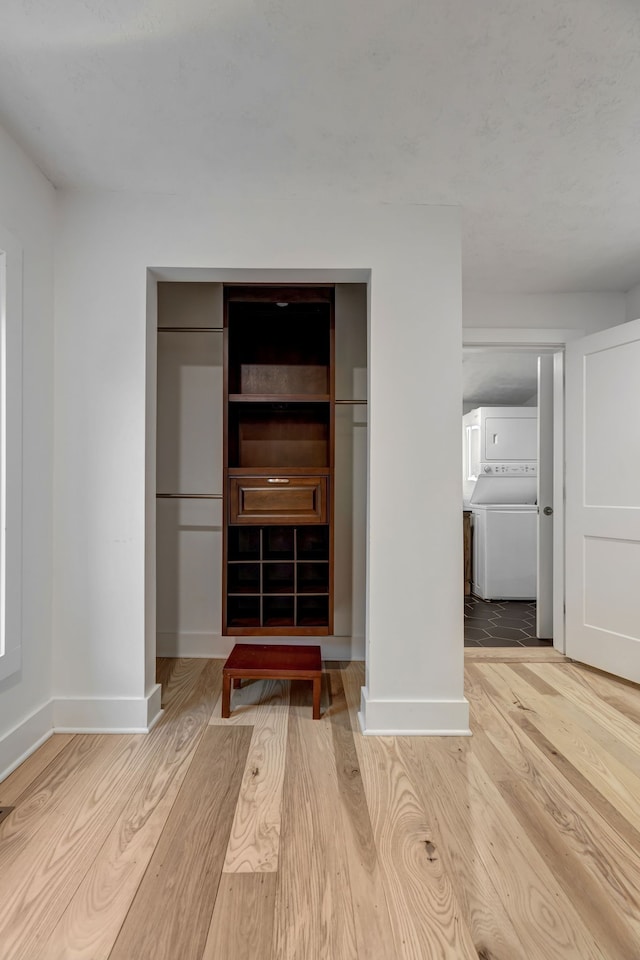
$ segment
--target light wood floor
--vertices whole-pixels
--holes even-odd
[[[311,684],[257,681],[235,692],[232,719],[220,720],[221,661],[159,661],[166,712],[149,736],[54,736],[0,786],[0,803],[16,809],[0,826],[0,957],[4,960],[332,960],[441,960],[637,960],[640,956],[640,700],[638,689],[540,650],[472,650],[467,658],[467,691],[472,709],[473,738],[364,738],[357,731],[356,717],[363,666],[328,664],[322,721],[311,721]]]

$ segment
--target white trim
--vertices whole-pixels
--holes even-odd
[[[562,353],[554,353],[554,360],[554,582],[553,588],[554,622],[554,648],[565,654],[565,516],[564,483],[565,471],[564,448],[564,361]],[[586,334],[583,330],[569,329],[519,328],[477,328],[463,327],[463,349],[471,346],[505,348],[549,349],[555,347],[562,351],[567,342],[579,339]]]
[[[21,646],[16,646],[6,650],[4,655],[0,657],[0,680],[5,679],[20,671],[22,663],[22,655]]]
[[[275,283],[284,285],[302,283],[368,283],[371,278],[371,268],[240,268],[180,267],[154,266],[148,268],[156,281],[232,283]]]
[[[155,683],[148,695],[141,699],[85,700],[59,698],[48,701],[14,727],[0,739],[0,782],[4,779],[55,733],[107,734],[148,733],[162,716],[161,699],[162,687]]]
[[[360,712],[357,714],[361,735],[376,737],[394,736],[445,737],[470,737],[472,734],[470,729],[463,730],[455,729],[448,730],[444,729],[377,729],[363,728],[363,716]]]
[[[554,457],[555,449],[554,386],[554,354],[544,353],[537,357],[537,451],[538,469],[537,473],[536,558],[537,601],[536,606],[536,637],[547,640],[553,638],[554,588],[554,572],[553,568],[555,539],[554,534],[556,515],[549,516],[543,511],[550,507],[555,510],[554,495],[556,474]]]
[[[516,347],[520,348],[559,347],[564,346],[568,341],[576,339],[584,335],[583,330],[556,328],[483,328],[463,327],[463,347],[477,346]]]
[[[156,467],[157,389],[157,328],[158,324],[157,309],[157,281],[151,271],[147,271],[146,323],[145,416],[145,546],[144,589],[144,679],[146,689],[155,681],[157,652],[156,625],[156,563],[157,559],[156,534]]]
[[[74,733],[146,733],[157,720],[160,713],[161,686],[156,683],[147,696],[140,698],[58,698],[53,701],[53,727],[55,732]]]
[[[373,700],[369,698],[368,689],[364,686],[361,690],[361,709],[357,716],[361,731],[364,735],[379,736],[397,735],[404,736],[470,736],[469,719],[469,705],[466,699],[410,701],[406,700]]]
[[[564,372],[564,352],[554,354],[553,378],[554,440],[554,475],[553,488],[554,522],[553,563],[554,576],[553,587],[553,647],[560,653],[564,655],[566,651],[565,619],[565,459],[564,449],[565,441]]]
[[[146,695],[147,711],[147,732],[152,728],[159,719],[163,712],[162,705],[162,689],[161,685],[154,682],[151,686]]]
[[[7,277],[8,273],[6,251],[1,251],[0,256],[0,656],[4,659],[7,649],[6,597],[7,593],[6,573],[7,567],[6,534],[7,512],[7,345],[7,326],[12,314],[8,289]],[[11,659],[4,662],[5,669],[9,666]],[[10,659],[13,651],[8,649]],[[13,257],[9,253],[9,261]],[[16,671],[14,666],[10,672]]]
[[[0,295],[0,389],[2,393],[0,400],[0,577],[0,680],[18,672],[21,667],[22,615],[22,428],[22,421],[23,255],[22,248],[14,236],[0,227],[0,285],[5,291],[4,297]]]
[[[223,637],[219,634],[195,633],[155,633],[157,589],[156,572],[156,498],[157,488],[155,446],[157,416],[155,388],[157,371],[156,341],[157,337],[157,282],[162,281],[228,283],[233,282],[256,283],[367,283],[367,308],[369,313],[371,268],[227,268],[148,266],[146,278],[147,285],[146,306],[146,379],[145,526],[145,655],[147,675],[155,657],[226,658],[239,638]],[[327,659],[352,659],[352,644],[346,644],[327,650]],[[287,638],[273,638],[263,637],[262,642],[286,642]],[[311,643],[313,639],[292,638],[293,642]],[[326,644],[330,638],[322,637],[317,641]],[[366,660],[364,639],[360,645]],[[367,564],[366,590],[368,595],[368,562]],[[368,526],[368,489],[367,485],[367,530]]]
[[[52,701],[48,701],[14,727],[0,739],[0,781],[4,779],[23,762],[53,734],[52,716]]]
[[[147,728],[145,732],[148,733],[152,730],[164,714],[164,709],[161,708],[148,722]]]
[[[158,657],[181,658],[227,659],[236,640],[243,638],[223,637],[218,633],[198,632],[157,632],[156,637],[156,653]]]
[[[235,643],[244,641],[242,637],[223,636],[219,633],[197,632],[158,632],[156,639],[157,657],[181,658],[227,659]],[[365,660],[364,654],[365,646],[364,637],[334,636],[306,637],[260,637],[260,643],[298,643],[302,644],[317,643],[322,646],[322,659],[356,661],[360,662]],[[361,655],[354,655],[354,651],[361,651]]]

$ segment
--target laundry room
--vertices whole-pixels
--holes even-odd
[[[465,347],[463,354],[463,407],[462,411],[464,556],[465,646],[536,646],[552,642],[540,620],[538,606],[538,485],[540,461],[545,468],[546,448],[540,445],[538,425],[539,350],[516,350],[494,347]]]

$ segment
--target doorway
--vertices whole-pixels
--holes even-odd
[[[234,642],[222,630],[223,451],[223,277],[181,280],[179,271],[176,278],[158,280],[149,327],[152,364],[156,372],[154,398],[155,463],[149,465],[155,501],[154,567],[157,586],[154,597],[156,650],[160,656],[227,657]],[[367,464],[367,345],[368,329],[367,284],[336,282],[335,375],[336,404],[335,483],[334,495],[336,554],[335,564],[334,631],[322,638],[323,651],[329,659],[365,659],[365,644]],[[318,558],[314,556],[296,570],[318,570]],[[298,643],[282,625],[275,638]],[[311,584],[307,606],[316,601],[317,585]],[[237,592],[250,595],[250,584],[242,583]],[[263,563],[261,593],[268,586]],[[271,592],[284,593],[276,583]],[[278,570],[289,562],[286,555]],[[248,561],[242,569],[253,569]]]
[[[463,349],[463,501],[467,547],[471,576],[468,586],[465,578],[464,631],[465,647],[551,647],[553,632],[553,516],[554,399],[553,354],[557,352],[556,345],[501,343],[471,345],[466,343]]]

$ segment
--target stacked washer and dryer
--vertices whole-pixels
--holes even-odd
[[[489,407],[475,408],[463,417],[463,507],[472,511],[473,541],[472,593],[483,600],[535,600],[537,569],[537,407]]]

